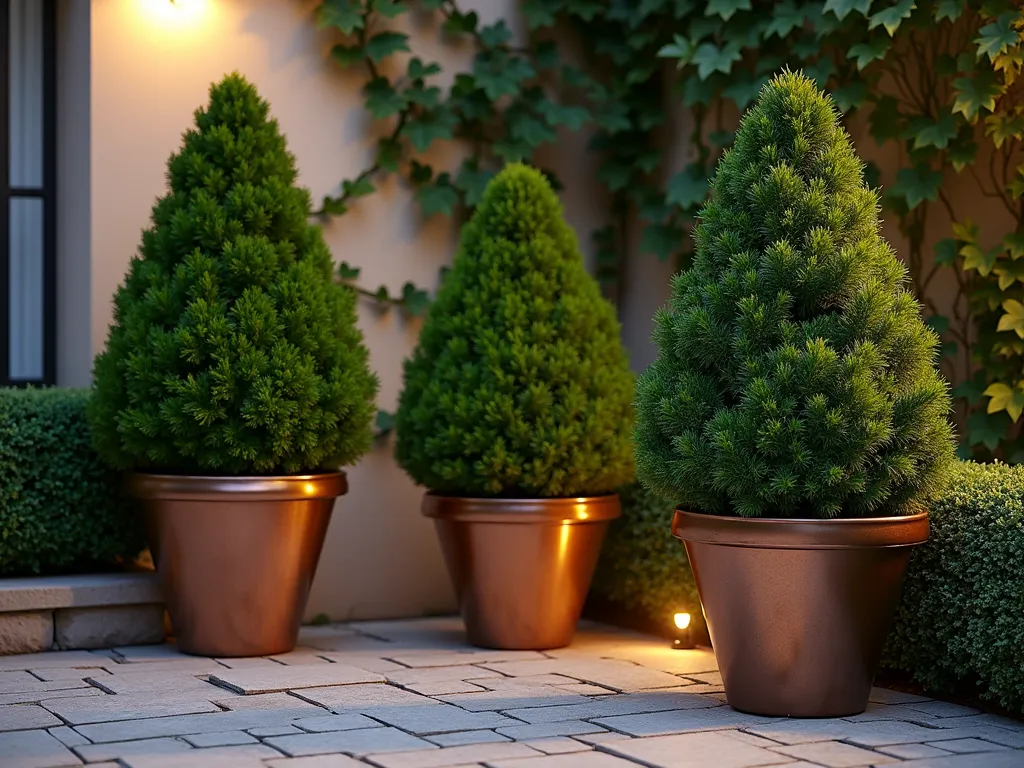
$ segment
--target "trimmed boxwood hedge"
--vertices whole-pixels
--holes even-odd
[[[931,535],[927,544],[915,550],[903,591],[902,600],[885,654],[885,666],[906,672],[926,688],[939,693],[970,688],[1006,708],[1024,714],[1024,467],[959,461],[954,467],[949,488],[931,507]]]
[[[700,603],[685,552],[680,541],[671,535],[670,527],[674,505],[636,482],[621,488],[622,516],[611,524],[592,585],[592,596],[609,602],[656,626],[668,626],[673,612],[690,612],[695,618],[700,616]]]
[[[145,544],[139,518],[120,492],[121,476],[105,466],[93,449],[85,412],[90,393],[85,390],[0,388],[0,576],[21,576],[105,570],[135,558]]]

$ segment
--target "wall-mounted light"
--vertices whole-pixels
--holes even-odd
[[[674,614],[673,621],[675,632],[673,643],[673,648],[678,649],[691,649],[695,647],[692,639],[691,628],[691,617],[690,613],[680,612]]]
[[[141,5],[145,13],[150,19],[170,28],[185,26],[190,26],[202,21],[207,14],[210,0],[142,0]]]

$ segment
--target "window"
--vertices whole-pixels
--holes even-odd
[[[56,322],[55,179],[56,163],[55,0],[0,0],[0,40],[4,52],[0,59],[0,97],[0,137],[7,148],[0,147],[0,254],[0,365],[0,384],[53,384],[55,376],[55,326]]]

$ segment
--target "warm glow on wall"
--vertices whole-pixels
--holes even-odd
[[[169,32],[178,29],[186,29],[200,24],[207,16],[211,0],[140,0],[146,16],[156,23],[166,28]]]

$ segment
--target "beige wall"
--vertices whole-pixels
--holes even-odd
[[[62,157],[60,383],[87,384],[92,356],[103,346],[110,318],[110,298],[137,246],[154,200],[164,192],[165,164],[197,106],[205,102],[209,84],[235,68],[251,79],[268,99],[297,159],[301,181],[316,198],[336,191],[340,180],[357,174],[372,157],[372,125],[362,107],[359,77],[342,72],[329,58],[331,34],[315,30],[313,0],[133,0],[62,0],[64,26],[74,31],[62,41],[61,145]],[[350,471],[351,491],[338,506],[309,607],[309,615],[324,612],[334,618],[399,616],[451,610],[453,601],[432,528],[418,513],[420,492],[393,462],[390,445],[381,445]],[[392,177],[375,194],[324,228],[336,259],[362,267],[362,282],[372,289],[383,283],[396,292],[407,279],[433,289],[439,268],[449,260],[455,241],[451,223],[441,217],[423,223],[405,185]],[[540,162],[555,169],[567,186],[561,197],[588,254],[590,231],[604,220],[607,202],[594,178],[595,158],[586,150],[586,137],[568,137],[541,151]],[[672,267],[649,256],[630,260],[621,310],[624,337],[636,370],[648,365],[655,353],[649,341],[652,312],[666,299]],[[361,308],[360,323],[371,350],[371,364],[381,377],[380,408],[393,409],[401,383],[401,362],[411,351],[418,329],[395,313],[381,316],[369,303]],[[417,54],[455,66],[467,53],[440,41],[435,27],[418,26],[413,32]],[[463,4],[477,9],[484,21],[500,17],[516,19],[517,0],[477,0]],[[687,136],[689,115],[679,107],[668,116],[665,137]],[[977,218],[986,218],[986,201],[965,188],[954,195]],[[670,169],[684,166],[692,149],[680,142],[669,154]],[[869,159],[878,154],[874,142],[855,131],[859,149]],[[438,161],[448,166],[457,157],[458,147],[439,149]],[[886,231],[899,251],[902,241],[893,225]],[[943,222],[935,221],[933,240],[946,234]]]

